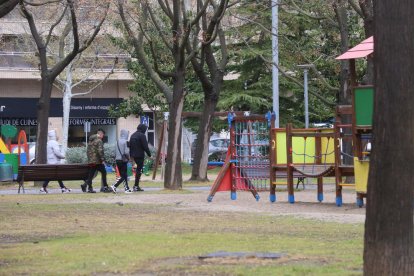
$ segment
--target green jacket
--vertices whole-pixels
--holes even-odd
[[[91,163],[96,164],[101,164],[105,161],[104,158],[104,149],[102,140],[99,138],[97,134],[94,134],[89,137],[88,149],[87,150],[88,163],[91,164]]]

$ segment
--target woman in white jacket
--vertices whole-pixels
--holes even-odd
[[[49,139],[47,143],[47,164],[60,164],[60,160],[65,158],[65,156],[61,153],[59,145],[57,141],[57,137],[56,132],[55,130],[50,130],[48,134]],[[62,181],[58,180],[59,185],[61,189],[62,193],[68,192],[72,191],[70,189],[66,188]],[[42,193],[48,193],[47,187],[49,182],[49,180],[45,180],[47,181],[44,181],[42,189],[39,191]]]

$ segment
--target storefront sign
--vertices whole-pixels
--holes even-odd
[[[37,119],[33,118],[0,118],[0,125],[5,125],[22,126],[37,126]]]
[[[69,125],[72,126],[83,126],[85,122],[89,122],[92,125],[116,125],[116,118],[70,118],[69,121]],[[26,126],[37,126],[37,119],[35,118],[0,118],[0,125]]]
[[[115,98],[99,98],[85,99],[75,98],[71,100],[70,117],[100,118],[104,118],[108,117],[108,112],[110,105],[118,105],[123,99]],[[0,98],[0,117],[7,118],[37,118],[37,107],[38,99],[34,98]],[[50,113],[49,117],[63,117],[63,106],[62,99],[58,98],[52,98],[50,104]]]
[[[84,122],[90,122],[91,125],[116,125],[116,119],[114,118],[70,118],[69,121],[69,125],[72,126],[82,126],[86,123]]]

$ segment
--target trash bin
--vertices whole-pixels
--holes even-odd
[[[0,181],[13,181],[13,169],[11,164],[7,163],[0,163]]]

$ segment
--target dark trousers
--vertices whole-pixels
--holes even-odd
[[[61,189],[65,188],[65,186],[61,180],[58,180],[59,185]],[[47,187],[49,182],[51,181],[47,180],[43,182],[43,188],[46,188]]]
[[[139,186],[139,184],[141,176],[143,170],[144,158],[134,158],[134,160],[136,164],[137,168],[136,166],[135,182],[134,186]]]
[[[104,164],[97,164],[95,165],[90,167],[88,177],[86,181],[87,184],[90,189],[92,188],[92,181],[96,172],[98,171],[101,173],[102,179],[102,184],[104,187],[108,186],[106,178],[106,170]]]
[[[128,179],[127,170],[128,162],[124,162],[121,160],[116,160],[116,165],[118,168],[118,170],[120,175],[120,179],[116,182],[114,186],[117,187],[123,182],[125,182],[125,189],[127,190],[129,189],[128,184]]]

